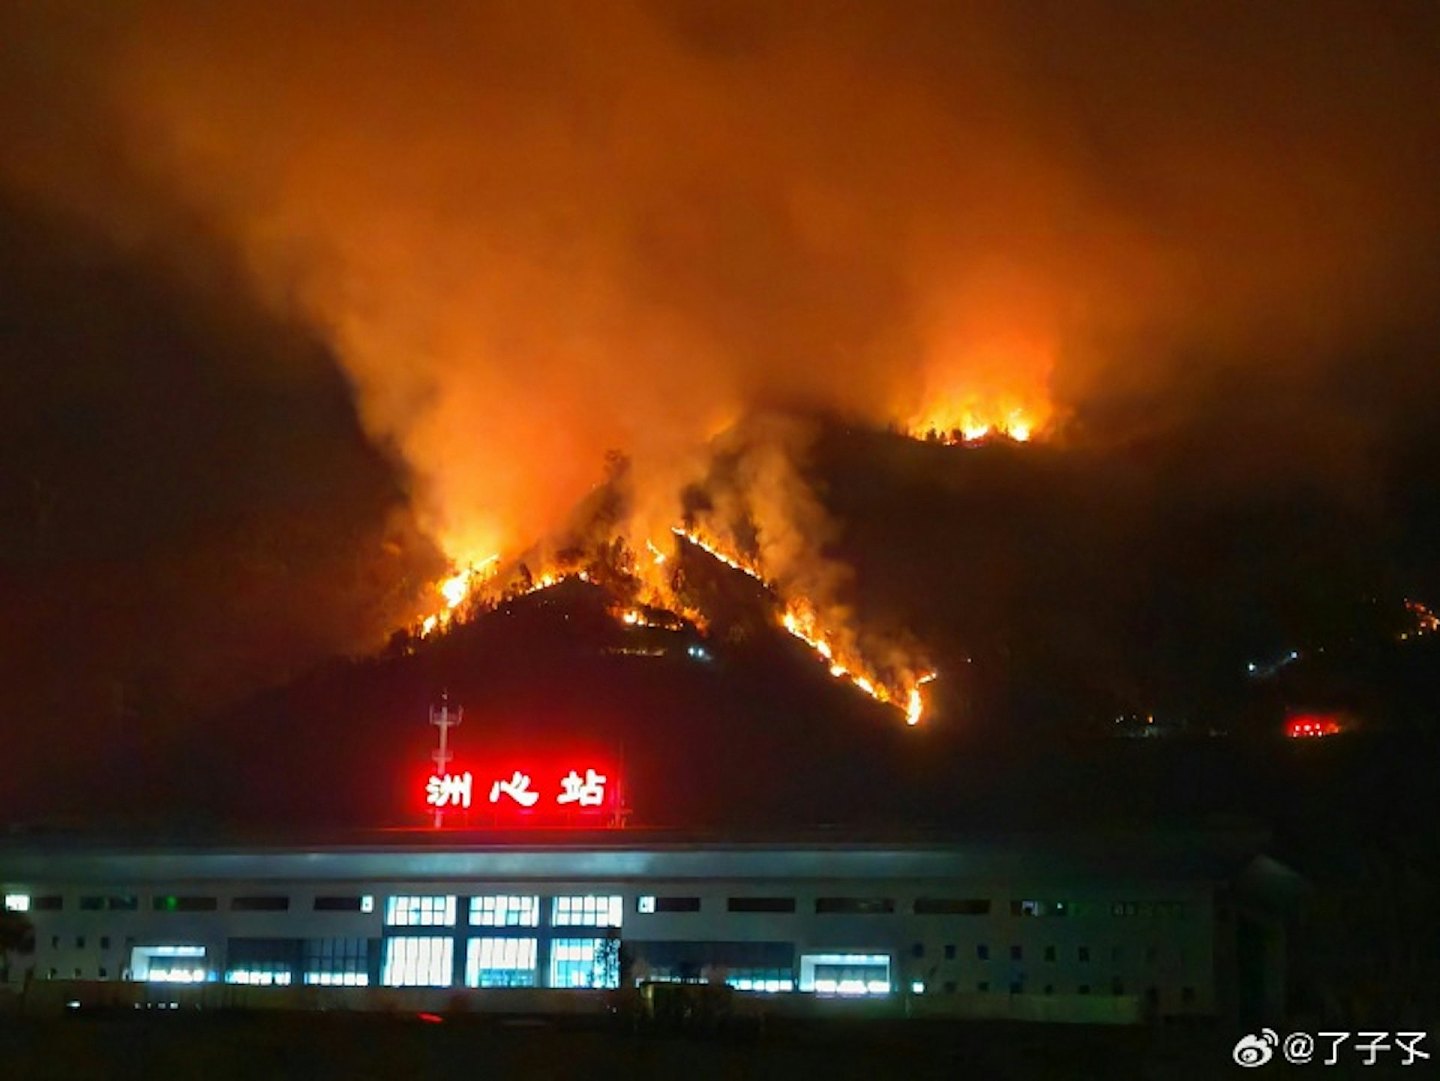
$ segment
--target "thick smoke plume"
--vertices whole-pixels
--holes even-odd
[[[185,246],[156,207],[175,206],[235,247],[264,302],[321,330],[350,377],[367,431],[409,466],[423,523],[459,564],[518,549],[555,529],[601,478],[607,450],[631,456],[635,545],[679,518],[681,491],[705,472],[705,444],[757,408],[817,408],[870,424],[951,423],[964,412],[1024,410],[1083,436],[1167,423],[1209,392],[1211,374],[1237,369],[1289,394],[1357,344],[1405,337],[1435,298],[1440,112],[1415,104],[1440,100],[1434,6],[1391,4],[1061,4],[643,2],[190,4],[117,0],[109,5],[19,4],[3,17],[5,180],[28,195],[101,220],[122,237]],[[805,494],[781,512],[754,495],[760,545],[785,573],[835,574],[833,565],[798,558],[797,548],[818,543]],[[761,492],[786,487],[777,458],[756,458],[749,478]]]

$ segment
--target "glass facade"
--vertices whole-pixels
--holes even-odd
[[[230,938],[225,953],[227,965],[224,978],[226,983],[260,986],[288,986],[294,979],[298,954],[296,941],[289,939],[245,938]]]
[[[369,986],[369,942],[363,938],[328,937],[306,940],[303,953],[303,980],[306,985],[323,986]]]
[[[470,901],[469,921],[472,926],[503,927],[534,927],[538,925],[540,909],[539,896],[509,895],[474,896]]]
[[[261,986],[287,986],[291,984],[293,975],[288,965],[277,962],[257,962],[242,968],[231,968],[226,971],[225,982],[233,984]]]
[[[137,946],[131,950],[131,967],[133,976],[136,980],[155,982],[192,983],[203,982],[207,979],[205,947],[199,945],[176,944],[168,945]]]
[[[454,941],[451,937],[396,936],[386,940],[381,978],[382,985],[391,987],[448,987],[452,985]]]
[[[621,927],[623,915],[623,898],[619,895],[580,895],[576,896],[561,896],[553,898],[552,923],[556,926]]]
[[[436,926],[453,927],[456,922],[456,896],[395,896],[386,899],[385,922],[387,926]]]
[[[753,968],[733,970],[726,975],[725,982],[735,990],[771,993],[792,992],[795,986],[792,971],[788,968]]]
[[[832,953],[828,954],[802,954],[800,969],[800,991],[825,995],[843,995],[850,996],[885,995],[891,992],[891,958],[883,954]]]
[[[466,986],[483,988],[498,987],[532,987],[537,985],[537,938],[485,937],[470,939],[467,950]]]
[[[550,984],[551,988],[614,988],[619,986],[619,940],[602,938],[555,939],[551,945]]]

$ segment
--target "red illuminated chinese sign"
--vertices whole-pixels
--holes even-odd
[[[501,811],[592,811],[608,809],[614,802],[613,784],[609,770],[596,769],[593,765],[576,764],[557,776],[546,776],[543,771],[520,769],[498,770],[477,776],[474,772],[432,774],[425,784],[426,805],[438,810],[447,809],[466,810],[475,805]]]

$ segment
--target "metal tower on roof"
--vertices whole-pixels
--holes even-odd
[[[448,689],[442,692],[442,700],[439,708],[430,707],[430,723],[438,728],[438,747],[431,755],[438,776],[443,777],[448,773],[448,765],[454,756],[448,746],[448,733],[451,728],[459,726],[463,720],[463,708],[457,706],[452,710],[448,702]],[[434,827],[441,828],[443,821],[443,805],[437,805],[434,812]]]

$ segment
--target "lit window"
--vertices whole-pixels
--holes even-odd
[[[539,896],[494,895],[470,898],[469,923],[474,926],[509,927],[534,927],[538,925],[539,907]]]
[[[270,962],[239,968],[232,968],[226,972],[225,982],[232,984],[258,986],[289,986],[292,981],[292,973],[288,965]]]
[[[802,954],[799,985],[801,991],[825,995],[859,996],[884,995],[891,993],[890,956],[882,954],[837,954]]]
[[[617,895],[582,895],[553,898],[552,924],[558,926],[617,927],[622,926],[623,906],[622,896]]]
[[[305,940],[303,954],[303,978],[305,984],[323,986],[369,986],[368,943],[365,938],[332,937]]]
[[[289,986],[294,979],[293,944],[287,939],[231,938],[228,943],[226,954],[227,967],[225,977],[226,983],[257,986]]]
[[[385,920],[387,926],[454,926],[456,921],[456,898],[452,896],[397,896],[387,898]]]
[[[453,968],[453,938],[447,937],[395,937],[386,940],[383,970],[381,980],[384,985],[394,987],[416,986],[447,987],[451,985]]]
[[[1029,917],[1036,916],[1051,917],[1075,914],[1075,906],[1064,901],[1057,901],[1030,899],[1024,900],[1012,900],[1010,904],[1011,915],[1018,917]]]
[[[17,912],[28,912],[31,907],[31,899],[29,894],[6,894],[4,898],[4,906],[6,911]]]
[[[580,939],[557,939],[552,942],[551,951],[550,984],[551,988],[614,988],[619,986],[619,939],[584,938]]]
[[[467,953],[466,987],[531,987],[536,986],[537,940],[533,938],[486,937],[469,939]]]
[[[191,983],[204,982],[207,978],[205,963],[206,951],[203,945],[178,945],[134,946],[131,955],[131,968],[134,978],[141,981]]]
[[[793,991],[795,987],[793,972],[787,967],[773,968],[742,968],[731,970],[725,977],[726,984],[739,991],[766,993],[788,993]]]

